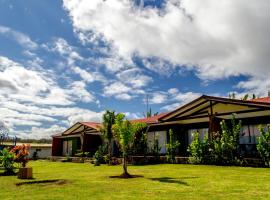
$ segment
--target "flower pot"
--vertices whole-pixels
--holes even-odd
[[[23,167],[25,168],[19,168],[18,177],[20,179],[31,179],[33,177],[32,174],[32,168],[28,167]]]

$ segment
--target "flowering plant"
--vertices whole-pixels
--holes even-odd
[[[21,164],[23,166],[21,167],[26,167],[26,165],[29,160],[28,156],[29,154],[30,145],[28,144],[24,144],[16,146],[10,151],[15,154],[15,158],[14,161]]]

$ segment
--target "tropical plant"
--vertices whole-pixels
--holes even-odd
[[[100,130],[101,132],[107,140],[108,144],[108,157],[109,165],[111,164],[112,150],[112,148],[113,132],[112,128],[115,123],[115,112],[113,111],[105,110],[107,111],[103,114],[103,118],[102,127]]]
[[[188,148],[188,152],[190,153],[191,157],[189,157],[189,162],[193,164],[206,163],[208,159],[209,153],[209,146],[208,137],[206,134],[201,142],[199,138],[199,134],[198,132],[194,132],[193,135],[193,139],[191,143]]]
[[[4,149],[0,151],[0,165],[3,166],[6,175],[10,175],[14,174],[14,161],[15,155],[10,151],[8,150],[10,149],[5,148]]]
[[[159,113],[158,112],[152,113],[152,109],[150,108],[148,112],[148,109],[145,115],[144,113],[144,117],[148,118],[153,116],[157,116]]]
[[[259,153],[265,164],[265,166],[270,167],[270,124],[268,124],[267,127],[267,129],[264,129],[262,125],[259,126],[260,136],[258,138],[258,142],[257,146],[256,146]]]
[[[134,141],[134,137],[137,132],[142,130],[146,128],[147,125],[144,123],[132,123],[129,121],[125,119],[125,115],[121,113],[118,113],[115,120],[115,125],[113,126],[113,130],[117,139],[118,143],[119,144],[122,151],[123,157],[123,172],[122,176],[125,177],[131,177],[128,172],[127,169],[127,158]]]
[[[19,145],[15,146],[12,150],[11,148],[11,152],[15,154],[15,158],[14,160],[15,162],[20,164],[23,168],[26,167],[27,162],[28,164],[29,159],[28,157],[29,153],[30,145],[26,144],[21,144],[23,145]]]
[[[175,163],[175,157],[177,149],[180,145],[180,143],[175,139],[174,134],[171,128],[169,131],[169,142],[170,143],[166,144],[166,153],[167,161],[171,163]]]
[[[94,157],[94,164],[95,166],[99,166],[100,164],[105,163],[106,159],[107,146],[105,145],[100,145],[98,148],[98,149],[95,153],[93,157]]]

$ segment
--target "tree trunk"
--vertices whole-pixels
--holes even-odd
[[[127,158],[125,155],[123,158],[123,173],[124,175],[128,175],[127,168]]]
[[[111,149],[112,145],[112,141],[110,139],[108,142],[108,161],[109,163],[107,164],[111,165],[112,163],[111,164],[112,151],[112,147]]]

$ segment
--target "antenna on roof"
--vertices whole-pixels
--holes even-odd
[[[146,94],[146,99],[147,109],[146,114],[148,118],[148,113],[147,115],[148,112],[149,107],[148,109],[149,106],[149,102],[148,98],[149,98],[148,94]]]

